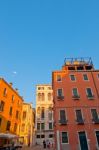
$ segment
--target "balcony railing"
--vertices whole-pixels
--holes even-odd
[[[72,98],[76,100],[80,99],[80,95],[73,95]]]
[[[69,120],[63,119],[65,120],[59,120],[59,124],[62,125],[66,125],[68,121]]]
[[[95,124],[99,124],[99,118],[93,118],[92,120]]]
[[[87,98],[90,99],[94,99],[94,95],[87,95]]]
[[[84,124],[84,119],[78,119],[76,120],[77,124],[80,124],[78,125],[83,124]]]
[[[58,98],[56,99],[60,100],[64,100],[64,96],[61,95],[56,97]]]

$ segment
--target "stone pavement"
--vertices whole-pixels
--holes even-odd
[[[43,146],[37,145],[38,146],[28,147],[24,147],[20,150],[55,150],[52,148],[48,148],[44,149]]]

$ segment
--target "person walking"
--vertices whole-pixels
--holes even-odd
[[[43,143],[43,147],[45,150],[46,146],[46,143],[44,139]]]

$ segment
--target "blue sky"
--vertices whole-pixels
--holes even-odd
[[[4,77],[7,82],[13,82],[13,86],[18,88],[20,94],[24,97],[25,101],[30,102],[32,101],[35,107],[35,84],[51,83],[51,74],[53,70],[61,69],[65,57],[72,57],[91,56],[93,60],[94,64],[97,69],[99,68],[99,23],[99,0],[54,0],[8,0],[2,0],[0,3],[0,76]],[[17,72],[16,74],[12,72]]]

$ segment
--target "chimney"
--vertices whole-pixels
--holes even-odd
[[[11,86],[14,84],[11,82],[8,84]]]
[[[18,92],[18,88],[15,88],[15,91]]]

